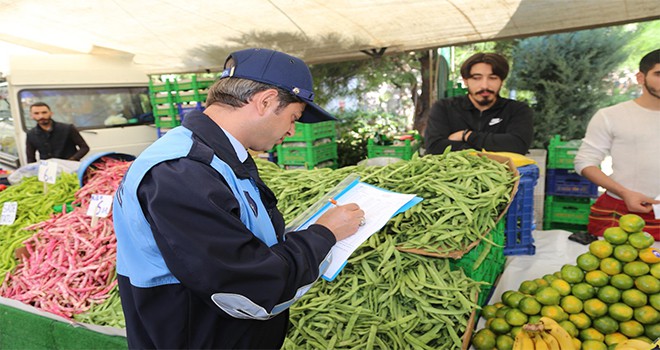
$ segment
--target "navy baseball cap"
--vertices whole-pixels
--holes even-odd
[[[227,59],[233,58],[235,66],[224,70],[220,79],[233,77],[251,80],[275,86],[291,93],[307,104],[299,121],[303,123],[313,123],[337,119],[314,103],[313,82],[309,68],[301,59],[278,51],[260,48],[254,48],[234,52],[229,55]]]

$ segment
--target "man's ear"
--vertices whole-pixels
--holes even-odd
[[[268,89],[258,93],[253,96],[253,101],[257,110],[261,115],[265,114],[268,109],[273,107],[274,105],[279,104],[278,94],[277,90],[273,89]]]
[[[640,71],[636,73],[636,79],[638,84],[643,85],[644,85],[644,81],[645,77],[644,73],[643,73]]]

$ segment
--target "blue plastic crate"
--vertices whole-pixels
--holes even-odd
[[[535,251],[534,241],[532,236],[532,232],[535,228],[534,223],[534,188],[537,183],[539,175],[539,169],[537,165],[533,164],[517,168],[520,174],[518,190],[504,218],[505,222],[505,242],[504,255],[533,255]]]
[[[587,197],[592,198],[598,197],[598,186],[584,177],[577,174],[574,170],[564,169],[547,169],[546,174],[546,195],[555,196]]]

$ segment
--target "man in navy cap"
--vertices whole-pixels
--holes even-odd
[[[365,213],[354,203],[331,209],[306,230],[284,234],[285,225],[274,195],[258,176],[257,168],[247,149],[266,151],[295,132],[295,122],[317,122],[334,118],[315,104],[310,71],[302,60],[280,52],[263,49],[249,49],[232,53],[228,58],[221,78],[210,88],[204,112],[194,111],[185,116],[182,126],[168,132],[140,155],[128,170],[114,200],[113,217],[117,239],[117,273],[129,348],[281,348],[288,325],[288,307],[306,292],[324,271],[328,263],[330,249],[336,242],[356,232]]]

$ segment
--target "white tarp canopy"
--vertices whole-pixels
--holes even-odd
[[[330,0],[14,0],[0,0],[0,41],[51,53],[84,53],[118,55],[132,55],[135,62],[142,65],[150,72],[178,72],[214,69],[221,65],[228,52],[247,47],[265,47],[283,50],[296,55],[311,63],[367,58],[366,53],[377,54],[424,49],[505,38],[518,37],[655,19],[660,18],[660,0]]]

